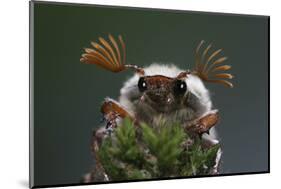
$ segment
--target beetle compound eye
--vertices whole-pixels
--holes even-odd
[[[176,80],[174,88],[174,93],[178,95],[184,94],[185,93],[187,89],[186,82],[181,80]]]
[[[144,92],[147,88],[147,84],[144,78],[142,77],[141,77],[138,82],[138,87],[141,92]]]

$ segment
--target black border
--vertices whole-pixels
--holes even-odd
[[[84,183],[76,183],[64,184],[46,185],[41,185],[33,186],[30,188],[43,188],[54,187],[58,187],[77,186],[85,186],[92,185],[107,184],[126,183],[136,182],[140,182],[147,181],[145,182],[156,181],[175,180],[183,179],[200,178],[218,177],[231,176],[249,175],[254,174],[260,174],[271,173],[268,171],[263,171],[259,172],[252,172],[234,173],[225,174],[215,175],[210,175],[198,176],[180,177],[176,177],[170,178],[172,177],[164,178],[145,179],[131,180],[127,180],[121,181],[123,180],[117,181],[110,181],[102,182]]]
[[[33,106],[34,92],[33,93],[34,85],[33,86],[34,79],[34,75],[33,71],[34,65],[34,44],[33,46],[34,38],[34,11],[34,4],[31,0],[29,3],[29,188],[34,188],[34,153],[33,155],[34,149],[34,120],[34,110]]]
[[[172,9],[150,8],[134,7],[110,5],[102,5],[81,3],[77,3],[42,1],[38,1],[30,0],[29,3],[29,188],[37,188],[60,187],[75,186],[96,185],[101,184],[124,183],[136,182],[149,181],[155,181],[172,180],[179,179],[202,178],[214,177],[231,176],[247,175],[256,174],[263,174],[270,173],[270,16],[264,15],[254,15],[244,14],[228,13],[206,12],[201,11],[179,10]],[[199,14],[218,15],[222,15],[252,17],[264,17],[268,19],[268,26],[267,30],[268,34],[268,44],[267,49],[268,65],[267,69],[268,77],[268,110],[267,108],[268,116],[268,170],[264,171],[254,172],[228,173],[227,174],[211,175],[196,176],[182,177],[164,178],[135,180],[113,181],[102,182],[84,183],[55,184],[53,185],[34,185],[34,167],[33,154],[30,153],[34,151],[33,144],[34,146],[33,135],[33,116],[34,112],[33,105],[33,82],[33,70],[34,62],[33,55],[34,48],[33,44],[34,40],[33,39],[34,35],[33,28],[34,21],[33,8],[34,3],[47,4],[63,5],[76,6],[88,6],[106,8],[118,8],[135,10],[156,11],[162,11],[176,13],[190,13]]]

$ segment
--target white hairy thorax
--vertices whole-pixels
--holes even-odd
[[[177,108],[177,109],[170,112],[160,112],[148,104],[143,101],[140,103],[142,95],[138,88],[139,74],[135,74],[135,75],[126,81],[121,89],[121,93],[119,99],[119,103],[128,111],[133,115],[142,121],[153,125],[158,124],[163,121],[167,122],[179,122],[183,124],[187,124],[190,121],[194,120],[203,116],[211,112],[212,104],[209,92],[204,85],[201,79],[195,75],[189,74],[185,80],[187,88],[185,95],[190,95],[192,98],[187,98],[190,102],[187,103],[191,105],[189,106],[184,105]],[[144,67],[145,76],[149,76],[160,75],[172,78],[178,77],[178,74],[184,71],[173,65],[167,65],[153,64],[145,68]],[[210,129],[210,137],[215,138],[215,133],[214,129]]]

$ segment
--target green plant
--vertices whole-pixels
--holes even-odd
[[[215,160],[220,146],[218,144],[208,148],[203,148],[201,137],[190,137],[179,124],[164,124],[152,127],[144,123],[140,124],[140,126],[135,126],[129,119],[125,119],[121,126],[119,125],[112,136],[105,139],[102,144],[98,153],[98,155],[105,172],[108,176],[110,180],[121,180],[140,179],[161,178],[187,176],[210,174],[215,164]]]

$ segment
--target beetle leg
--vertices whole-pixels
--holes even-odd
[[[124,107],[118,102],[110,98],[106,98],[101,107],[101,111],[105,116],[107,115],[111,116],[113,115],[108,115],[113,113],[118,114],[119,117],[123,118],[128,117],[132,119],[133,117],[126,109],[125,111],[125,107]]]
[[[187,125],[186,129],[189,131],[191,131],[200,135],[200,136],[205,133],[207,133],[208,134],[210,129],[216,125],[218,123],[219,119],[218,111],[216,110],[214,110],[210,112],[197,119],[191,123]]]
[[[112,131],[116,128],[118,123],[117,124],[118,119],[128,117],[132,119],[133,116],[127,111],[125,109],[121,104],[114,100],[109,98],[106,98],[101,107],[101,113],[103,114],[103,118],[106,122],[106,129],[108,134],[111,135]]]

